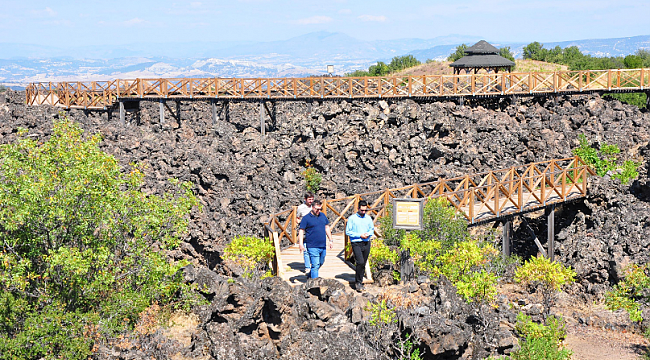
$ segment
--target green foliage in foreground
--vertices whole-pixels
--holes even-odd
[[[632,321],[640,322],[643,320],[641,306],[646,305],[650,303],[650,297],[648,296],[650,287],[650,278],[648,275],[648,264],[642,265],[633,264],[625,270],[625,278],[616,285],[613,290],[607,293],[605,299],[606,306],[613,311],[623,309],[628,313]]]
[[[496,294],[496,284],[498,276],[494,270],[499,267],[495,264],[501,260],[497,250],[487,242],[483,241],[473,240],[469,234],[466,221],[459,217],[454,208],[444,199],[429,199],[424,208],[424,230],[407,233],[402,230],[397,230],[392,227],[392,208],[387,208],[387,215],[379,220],[379,228],[382,234],[382,239],[375,240],[369,259],[372,267],[382,263],[388,263],[395,267],[398,258],[397,251],[408,250],[414,262],[417,271],[435,277],[442,275],[448,278],[457,289],[459,295],[469,302],[477,302],[490,301]],[[385,244],[389,244],[397,249],[393,250]]]
[[[88,357],[96,340],[132,328],[142,311],[155,302],[164,306],[174,300],[183,285],[177,272],[183,263],[170,263],[163,253],[151,249],[154,241],[161,250],[176,248],[187,229],[189,211],[199,203],[191,190],[191,183],[172,182],[173,190],[159,196],[146,194],[140,190],[143,184],[143,174],[136,166],[127,174],[122,173],[117,160],[99,149],[100,135],[84,137],[78,125],[66,119],[54,122],[53,136],[43,143],[24,136],[27,131],[22,129],[18,141],[0,148],[0,359],[84,359]]]
[[[405,55],[403,56],[397,56],[393,58],[389,64],[379,61],[374,65],[370,66],[367,71],[359,70],[346,74],[346,76],[351,77],[383,76],[385,76],[391,73],[403,70],[409,68],[414,67],[422,63],[412,55]]]
[[[260,270],[264,268],[273,257],[275,252],[275,248],[268,238],[263,239],[254,237],[242,236],[237,236],[230,242],[224,250],[224,258],[233,261],[244,269],[244,276],[250,278],[259,274]]]
[[[572,352],[561,345],[561,341],[566,335],[565,325],[563,319],[558,317],[550,316],[546,319],[546,325],[538,324],[533,322],[530,317],[520,313],[517,317],[516,329],[520,335],[524,340],[519,351],[511,355],[511,359],[516,360],[567,360],[571,358]]]
[[[516,270],[515,275],[515,281],[521,283],[527,284],[535,286],[539,286],[543,297],[545,310],[543,314],[548,315],[551,306],[553,305],[556,293],[560,291],[563,286],[574,282],[576,274],[570,267],[566,267],[558,262],[552,262],[546,257],[540,256],[538,257],[532,257]]]
[[[609,172],[613,173],[612,177],[620,180],[624,184],[628,184],[630,180],[634,179],[639,176],[637,170],[641,163],[630,160],[625,160],[621,165],[619,160],[620,148],[616,145],[611,145],[603,142],[598,150],[590,146],[585,134],[580,134],[579,139],[580,145],[573,150],[573,154],[578,156],[586,162],[589,166],[593,167],[599,176],[604,176]]]

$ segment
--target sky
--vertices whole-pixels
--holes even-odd
[[[405,38],[418,38],[427,39],[454,34],[478,36],[491,41],[528,43],[533,41],[548,42],[585,39],[625,37],[650,34],[648,19],[650,8],[647,0],[614,1],[610,0],[444,0],[385,1],[381,0],[235,0],[221,1],[199,0],[182,1],[158,0],[56,0],[0,0],[0,43],[13,43],[72,47],[92,45],[115,45],[144,42],[159,43],[201,41],[278,41],[317,31],[341,32],[361,40],[387,40]]]

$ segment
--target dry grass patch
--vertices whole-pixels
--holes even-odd
[[[401,288],[393,289],[389,288],[379,293],[377,298],[378,302],[385,301],[393,305],[393,307],[405,309],[418,307],[426,303],[428,299],[420,293],[406,293]]]

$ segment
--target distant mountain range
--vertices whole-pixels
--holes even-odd
[[[450,35],[427,39],[405,39],[378,41],[363,41],[342,33],[316,32],[281,41],[267,42],[231,42],[142,43],[114,46],[92,46],[65,48],[8,43],[0,44],[0,83],[12,86],[23,86],[28,83],[38,81],[73,81],[106,80],[118,78],[169,77],[294,77],[325,74],[327,64],[335,65],[335,73],[340,75],[358,69],[364,69],[378,61],[390,61],[391,57],[412,54],[421,61],[428,59],[444,59],[461,43],[473,44],[482,38],[477,36],[463,35]],[[615,56],[633,53],[640,48],[650,49],[650,35],[625,38],[585,40],[580,40],[543,44],[548,48],[556,46],[578,46],[583,52],[597,56]],[[523,43],[508,43],[492,42],[497,47],[510,46],[515,56],[521,56]]]
[[[580,49],[582,53],[598,57],[625,56],[629,54],[633,54],[639,49],[650,49],[650,35],[637,36],[622,38],[600,39],[574,40],[570,41],[542,43],[545,48],[553,48],[557,46],[563,48],[571,46],[576,46]],[[412,51],[410,53],[420,60],[433,59],[440,60],[445,59],[448,55],[454,51],[458,44],[451,45],[440,45],[427,49]],[[509,46],[515,57],[520,58],[523,53],[523,47],[529,43],[509,43],[491,42],[491,44],[499,48]],[[465,42],[471,46],[472,42]]]

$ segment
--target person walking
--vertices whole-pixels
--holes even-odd
[[[302,219],[300,223],[299,240],[299,248],[301,252],[308,252],[310,260],[310,278],[318,278],[320,269],[324,263],[326,254],[326,247],[328,243],[331,250],[333,246],[333,241],[327,217],[320,212],[322,208],[322,204],[320,200],[314,200],[312,204],[312,210],[306,215]]]
[[[299,206],[296,211],[296,219],[299,227],[300,222],[304,216],[311,212],[312,208],[312,204],[314,200],[314,195],[311,191],[307,191],[304,196],[304,202]],[[311,265],[308,251],[302,251],[304,256],[304,270],[306,274],[309,273]]]
[[[370,253],[371,239],[374,233],[374,224],[372,218],[366,214],[368,210],[368,203],[364,200],[358,201],[358,209],[356,213],[348,218],[346,226],[346,234],[349,238],[352,249],[355,259],[356,266],[355,271],[355,289],[360,292],[365,289],[363,284],[363,280],[366,264]]]

